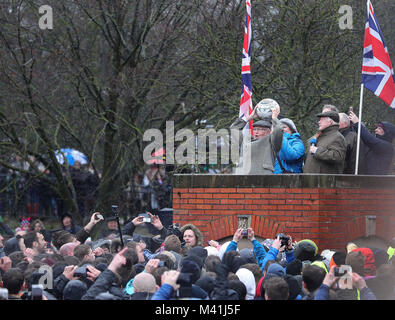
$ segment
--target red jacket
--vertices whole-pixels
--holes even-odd
[[[367,248],[357,248],[351,251],[354,252],[360,251],[365,257],[364,269],[365,273],[364,277],[370,276],[374,276],[376,275],[376,271],[375,260],[374,255],[371,249]]]

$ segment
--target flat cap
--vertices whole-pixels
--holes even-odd
[[[268,121],[264,120],[260,120],[258,121],[257,121],[253,123],[253,127],[266,127],[271,128],[271,123]]]
[[[317,113],[317,117],[328,117],[335,121],[335,122],[339,123],[339,113],[338,113],[334,111],[329,111],[327,112],[322,113],[318,114]]]

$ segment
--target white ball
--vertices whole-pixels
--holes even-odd
[[[260,119],[270,118],[272,117],[272,113],[275,109],[280,110],[280,106],[279,105],[275,100],[268,98],[262,100],[256,105],[258,106],[256,111],[257,115]]]

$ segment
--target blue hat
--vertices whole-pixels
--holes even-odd
[[[267,274],[274,274],[280,277],[283,277],[285,274],[284,268],[282,266],[277,263],[272,263],[267,270]]]

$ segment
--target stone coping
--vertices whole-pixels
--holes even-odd
[[[315,174],[293,174],[271,175],[249,175],[215,174],[175,174],[173,182],[174,188],[211,188],[258,187],[289,188],[340,188],[363,189],[395,189],[395,175],[380,176],[354,175],[337,175]]]

